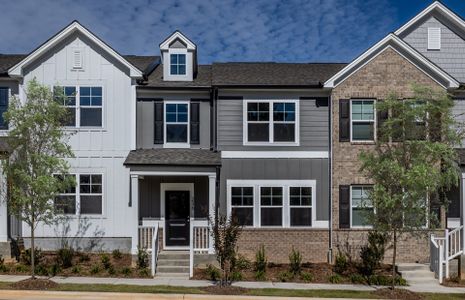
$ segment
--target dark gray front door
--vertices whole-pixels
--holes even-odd
[[[189,234],[190,230],[189,221],[190,202],[189,191],[165,191],[165,210],[166,246],[189,246]]]

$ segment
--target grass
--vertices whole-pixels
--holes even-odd
[[[188,287],[160,286],[145,286],[123,285],[101,284],[60,284],[58,287],[51,290],[58,291],[107,292],[134,293],[171,294],[205,294],[209,293],[204,288]],[[267,288],[265,289],[246,289],[243,295],[262,296],[300,297],[342,298],[377,299],[377,296],[368,291],[327,290],[302,290],[274,289]],[[464,294],[442,294],[424,293],[423,295],[426,300],[455,300],[464,299]],[[0,290],[11,289],[11,283],[5,282],[0,282]]]

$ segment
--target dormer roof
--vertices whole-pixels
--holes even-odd
[[[168,50],[172,44],[176,42],[178,40],[185,45],[188,50],[195,51],[197,47],[195,43],[194,43],[181,32],[177,30],[174,32],[161,43],[160,44],[160,50],[163,51]]]

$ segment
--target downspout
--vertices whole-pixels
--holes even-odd
[[[333,253],[332,232],[332,208],[333,204],[332,193],[332,148],[333,144],[332,137],[332,92],[331,90],[328,100],[328,107],[329,129],[328,135],[329,139],[329,160],[328,164],[329,170],[329,226],[328,231],[329,235],[328,264],[332,264]]]

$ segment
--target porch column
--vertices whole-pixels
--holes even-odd
[[[8,240],[8,226],[7,205],[6,200],[7,190],[6,179],[0,167],[0,243],[3,242],[7,242]]]
[[[139,217],[138,213],[139,199],[139,179],[138,175],[130,175],[130,191],[131,191],[130,195],[131,199],[130,199],[132,207],[131,211],[132,221],[133,219],[132,226],[132,236],[131,238],[132,242],[131,251],[133,255],[137,254],[138,247],[139,233]]]
[[[209,218],[214,220],[215,206],[216,184],[216,175],[209,175]],[[209,234],[209,246],[208,253],[213,255],[214,251],[213,242],[213,238],[211,234]]]

